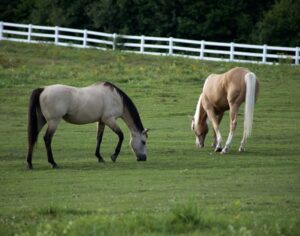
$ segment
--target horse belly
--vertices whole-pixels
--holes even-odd
[[[96,106],[92,106],[88,105],[87,106],[81,107],[77,109],[76,110],[76,111],[69,112],[62,118],[66,121],[70,123],[77,124],[84,124],[96,122],[100,120],[102,116],[102,110],[103,110],[100,105]]]
[[[213,107],[215,111],[219,112],[223,112],[224,111],[229,110],[229,104],[227,99],[226,96],[220,96],[218,99],[214,98],[215,99],[210,99],[208,103]]]
[[[85,124],[97,122],[99,119],[99,117],[84,116],[80,115],[71,115],[67,114],[62,118],[69,123],[76,124]]]

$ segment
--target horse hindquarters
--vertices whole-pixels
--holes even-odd
[[[34,146],[37,141],[38,135],[43,126],[45,125],[46,121],[42,113],[41,112],[39,99],[41,94],[44,90],[43,88],[38,88],[32,91],[29,103],[28,118],[28,128],[27,133],[28,131],[28,151],[27,158],[28,168],[32,170],[32,155]]]

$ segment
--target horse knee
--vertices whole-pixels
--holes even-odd
[[[235,127],[237,124],[237,119],[234,119],[232,122]]]
[[[236,119],[232,121],[231,124],[231,130],[233,130],[233,132],[236,128],[237,124],[237,120]]]

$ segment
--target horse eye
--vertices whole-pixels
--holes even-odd
[[[146,143],[145,141],[141,141],[141,142],[144,146]]]

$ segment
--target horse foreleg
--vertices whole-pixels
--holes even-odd
[[[214,148],[218,147],[217,146],[217,136],[215,131],[213,128],[213,136],[214,140],[211,146]],[[217,115],[217,120],[219,126],[221,122],[224,114],[224,112],[221,113]]]
[[[219,152],[222,151],[222,137],[219,129],[219,125],[218,118],[213,110],[209,109],[208,111],[207,109],[207,114],[209,119],[212,123],[213,129],[214,129],[215,141],[215,152]]]
[[[58,166],[54,160],[52,152],[51,143],[52,143],[52,139],[58,124],[58,122],[48,122],[48,127],[46,132],[44,136],[44,140],[47,152],[48,161],[52,166],[52,168],[58,168]]]
[[[234,105],[230,106],[230,132],[229,132],[227,140],[224,148],[223,148],[221,153],[224,154],[228,152],[230,148],[231,142],[232,144],[232,138],[233,140],[235,129],[236,131],[237,119],[238,107],[237,105]]]
[[[108,121],[106,121],[106,125],[108,125],[112,130],[114,132],[118,135],[119,140],[115,149],[115,152],[111,155],[111,159],[114,163],[115,162],[120,152],[122,144],[124,137],[122,130],[119,127],[116,123],[115,119],[111,119]]]
[[[102,157],[100,153],[100,146],[101,144],[104,131],[105,125],[103,122],[99,121],[98,123],[97,140],[95,155],[98,159],[99,162],[104,162],[104,159]]]

